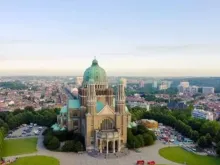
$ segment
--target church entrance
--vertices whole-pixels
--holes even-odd
[[[118,140],[116,140],[115,143],[115,152],[118,152]]]
[[[113,153],[113,142],[111,141],[107,142],[109,143],[108,146],[109,147],[108,150],[109,148],[109,153]]]

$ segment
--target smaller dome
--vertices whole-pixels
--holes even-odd
[[[119,84],[124,84],[124,83],[123,79],[120,79],[119,82]]]
[[[77,88],[73,88],[71,91],[71,93],[75,96],[79,95],[78,94],[78,89]]]
[[[76,88],[74,88],[70,91],[74,92],[78,92],[78,89]]]
[[[92,62],[92,65],[98,65],[98,62],[95,58]]]
[[[89,84],[94,84],[95,83],[94,79],[89,79],[89,83],[88,81]]]

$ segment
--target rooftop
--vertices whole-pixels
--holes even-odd
[[[73,100],[69,100],[68,104],[68,108],[75,109],[79,109],[80,107],[80,101],[77,99]]]

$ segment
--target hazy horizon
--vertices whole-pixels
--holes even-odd
[[[219,31],[220,27],[220,2],[216,1],[186,0],[181,2],[172,0],[167,2],[161,0],[155,1],[151,1],[141,0],[137,2],[131,0],[111,1],[68,1],[50,0],[46,1],[40,0],[36,1],[20,0],[22,1],[11,0],[14,2],[4,1],[0,2],[0,69],[0,76],[33,75],[62,76],[82,76],[85,69],[89,67],[95,55],[99,63],[106,71],[108,76],[141,76],[162,77],[203,76],[207,77],[212,76],[220,76],[220,35]]]

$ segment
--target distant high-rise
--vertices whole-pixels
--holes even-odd
[[[181,81],[183,82],[180,82],[180,86],[182,86],[184,88],[188,88],[189,86],[189,82],[185,81]]]
[[[194,94],[198,93],[199,87],[197,86],[190,86],[189,88],[189,92],[193,94]]]
[[[203,87],[202,89],[202,93],[205,94],[214,94],[214,87]]]
[[[83,77],[76,77],[76,84],[77,86],[81,86],[83,81]]]
[[[182,93],[188,92],[189,88],[190,87],[189,82],[185,81],[180,82],[180,85],[178,86],[178,90],[181,94]]]
[[[145,85],[143,80],[142,79],[139,83],[139,87],[141,88],[145,87],[143,86]]]
[[[158,86],[158,85],[157,81],[153,81],[152,87],[155,88],[159,87]]]
[[[165,90],[171,87],[172,81],[162,81],[160,85],[159,86],[159,90]]]

